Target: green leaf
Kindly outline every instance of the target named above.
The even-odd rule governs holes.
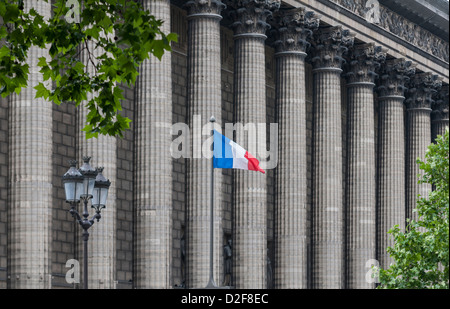
[[[3,19],[5,23],[13,22],[18,19],[20,12],[20,11],[17,5],[10,5],[12,4],[8,5],[6,11],[3,15]]]
[[[47,66],[47,59],[45,57],[42,57],[38,58],[38,63],[37,65],[41,67]]]
[[[4,58],[2,57],[8,56],[9,58],[10,53],[10,49],[5,45],[1,47],[0,50],[0,58]]]
[[[36,93],[35,98],[45,97],[43,98],[47,99],[48,98],[50,93],[49,90],[46,89],[44,85],[41,82],[36,86],[33,88],[36,89]]]
[[[177,43],[178,41],[178,35],[175,33],[170,33],[167,35],[167,39],[169,42],[173,42],[172,41]]]
[[[7,30],[6,26],[2,25],[0,25],[0,39],[1,39],[7,36]]]

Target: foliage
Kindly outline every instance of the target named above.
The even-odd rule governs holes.
[[[120,115],[123,96],[119,84],[130,86],[134,84],[138,75],[138,67],[146,59],[153,55],[160,59],[166,51],[171,51],[170,42],[177,40],[177,35],[172,33],[166,35],[160,29],[162,22],[143,9],[139,2],[128,0],[89,0],[77,1],[55,0],[52,15],[49,19],[39,14],[35,7],[25,11],[23,1],[0,0],[0,38],[4,43],[0,50],[0,94],[5,97],[13,93],[19,94],[22,88],[27,87],[28,77],[30,68],[26,58],[31,47],[47,48],[49,57],[40,57],[38,63],[44,80],[36,86],[36,98],[42,97],[59,105],[63,102],[74,102],[77,106],[84,101],[88,111],[86,125],[83,130],[88,138],[102,135],[122,136],[122,132],[128,128],[131,120]],[[82,9],[74,10],[78,7],[68,7],[68,2],[83,5]],[[80,53],[88,54],[84,64],[80,58]],[[99,56],[95,57],[94,49],[102,51]],[[88,65],[95,69],[88,70]]]
[[[380,288],[419,289],[436,289],[449,288],[449,133],[448,128],[443,136],[439,136],[434,143],[429,146],[424,161],[418,159],[417,162],[424,175],[419,179],[419,183],[427,183],[433,185],[434,189],[427,198],[418,198],[416,211],[418,215],[418,220],[410,220],[405,231],[401,231],[397,224],[389,232],[394,239],[394,246],[386,250],[395,261],[388,269],[379,271]]]

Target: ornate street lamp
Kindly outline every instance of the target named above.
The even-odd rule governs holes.
[[[69,170],[62,176],[62,180],[65,190],[66,198],[66,202],[71,205],[70,213],[78,222],[83,229],[84,259],[84,289],[88,289],[88,247],[87,247],[89,236],[88,229],[94,224],[95,220],[99,221],[101,217],[101,209],[105,208],[109,187],[111,182],[102,175],[103,167],[95,169],[89,165],[90,157],[83,157],[84,164],[77,171],[76,167],[77,161],[71,159]],[[91,219],[88,219],[89,215],[87,204],[92,198],[92,207],[96,212]],[[82,199],[84,206],[81,217],[76,207]]]

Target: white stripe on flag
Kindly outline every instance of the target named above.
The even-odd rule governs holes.
[[[246,150],[241,147],[241,146],[230,140],[229,144],[231,147],[233,155],[233,168],[248,170],[248,160],[249,159],[245,158]]]

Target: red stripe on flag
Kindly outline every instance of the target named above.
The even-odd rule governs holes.
[[[247,151],[246,150],[245,157],[246,158],[247,158],[249,162],[248,164],[248,168],[249,170],[258,171],[264,174],[265,174],[265,172],[259,165],[259,161],[254,157]]]

